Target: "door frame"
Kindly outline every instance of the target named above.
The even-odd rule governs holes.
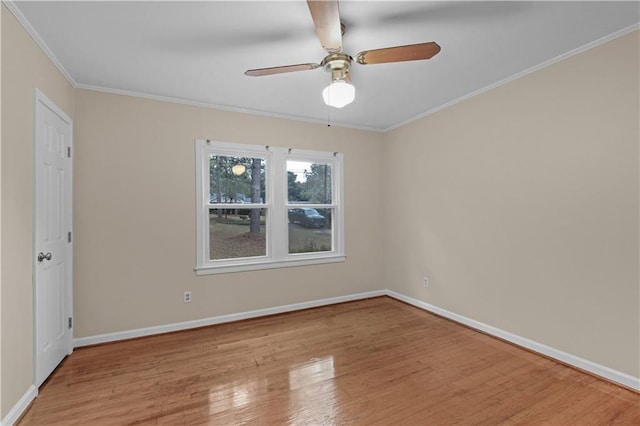
[[[33,213],[32,254],[33,328],[33,381],[37,393],[38,367],[39,354],[38,349],[38,324],[39,316],[37,310],[36,270],[38,266],[37,257],[38,250],[36,239],[37,213],[36,209],[37,203],[37,157],[37,143],[38,127],[40,119],[40,105],[49,109],[66,123],[69,127],[69,141],[70,153],[73,153],[73,120],[38,88],[34,88],[33,157],[34,168],[33,173]],[[65,316],[73,319],[73,237],[68,247],[68,278],[65,288]],[[65,212],[69,219],[71,236],[73,236],[73,157],[72,155],[69,167],[69,180],[70,193],[69,211]],[[70,335],[67,344],[67,354],[71,354],[74,348],[73,337],[74,323],[69,330]]]

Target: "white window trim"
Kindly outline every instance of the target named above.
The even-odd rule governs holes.
[[[195,271],[197,275],[203,275],[321,264],[346,261],[344,238],[343,157],[341,153],[334,153],[254,145],[249,145],[203,140],[195,140],[196,174],[196,225],[197,255]],[[267,219],[270,225],[266,227],[267,256],[215,260],[209,260],[209,216],[207,212],[209,189],[209,153],[214,152],[217,154],[252,157],[263,157],[267,162],[265,181],[267,199],[261,204],[244,204],[239,207],[248,208],[257,207],[267,209]],[[297,204],[287,202],[287,183],[286,163],[288,159],[322,162],[332,164],[332,177],[331,181],[333,195],[332,204],[305,204],[307,208],[333,208],[332,251],[288,254],[288,228],[287,209]]]

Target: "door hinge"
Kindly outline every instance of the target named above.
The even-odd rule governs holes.
[[[72,241],[72,233],[70,232],[68,232],[68,243],[71,243]]]
[[[73,325],[72,317],[69,317],[68,320],[68,328],[71,329]]]
[[[68,158],[71,158],[71,149],[70,145],[67,149],[67,154]]]

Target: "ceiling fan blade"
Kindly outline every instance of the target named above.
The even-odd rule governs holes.
[[[365,51],[358,53],[355,61],[362,65],[419,60],[429,59],[437,54],[441,49],[437,43],[432,42],[418,44],[392,47]]]
[[[330,53],[340,53],[342,50],[342,30],[339,12],[338,0],[307,0],[307,2],[315,27],[319,39],[323,47]]]
[[[282,66],[275,67],[254,69],[248,70],[244,73],[247,76],[262,76],[276,74],[308,70],[312,70],[320,67],[320,64],[310,63],[305,64],[301,64]]]

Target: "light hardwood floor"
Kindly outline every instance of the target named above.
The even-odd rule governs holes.
[[[377,298],[75,350],[54,373],[18,424],[23,425],[238,425],[242,424],[273,425],[435,425],[448,424],[481,425],[515,424],[640,425],[640,395],[387,297]]]

